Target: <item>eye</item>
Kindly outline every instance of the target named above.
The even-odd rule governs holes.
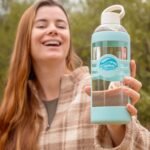
[[[57,25],[58,28],[62,29],[66,29],[66,26],[62,25]]]
[[[43,25],[39,25],[35,27],[40,28],[42,28],[40,29],[47,27]]]
[[[63,22],[59,22],[55,25],[59,28],[62,29],[66,29],[67,27],[67,25]]]
[[[47,25],[46,22],[37,22],[35,25],[36,28],[40,28],[41,29],[46,28]]]

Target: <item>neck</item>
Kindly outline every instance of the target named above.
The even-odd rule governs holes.
[[[36,76],[37,80],[36,81],[36,85],[38,89],[40,98],[41,98],[41,100],[49,101],[59,97],[60,88],[60,84],[61,78],[66,72],[66,70],[65,63],[61,63],[63,64],[56,65],[56,64],[52,66],[40,65],[41,64],[35,65],[34,64],[34,69]]]

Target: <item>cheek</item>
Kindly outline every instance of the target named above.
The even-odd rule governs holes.
[[[33,46],[37,46],[36,45],[37,42],[38,44],[43,36],[43,32],[42,32],[38,30],[33,28],[31,35],[31,43]]]
[[[37,46],[38,47],[40,43],[40,39],[41,37],[39,33],[38,31],[37,33],[37,31],[33,29],[31,36],[31,51],[35,52],[33,51],[37,50]]]
[[[31,52],[34,48],[35,44],[35,36],[34,31],[32,31],[31,36]]]
[[[66,37],[67,37],[66,40],[67,52],[69,50],[71,46],[70,33],[68,33]]]
[[[31,46],[35,46],[37,44],[35,44],[37,40],[38,35],[37,34],[35,30],[33,29],[31,36]]]
[[[71,46],[70,33],[67,39],[66,46],[66,50],[65,54],[66,52],[65,56],[66,58],[70,55],[69,52],[71,50]]]
[[[64,47],[65,51],[65,55],[67,56],[69,52],[71,45],[70,38],[69,36],[66,40],[65,49]]]

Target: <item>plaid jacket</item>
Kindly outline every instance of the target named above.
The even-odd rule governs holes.
[[[48,123],[48,118],[46,110],[43,104],[38,97],[38,93],[33,83],[31,81],[30,84],[31,88],[35,95],[39,99],[40,105],[40,112],[44,119],[43,124],[43,129],[40,135],[39,142],[40,150],[150,150],[150,132],[140,125],[138,121],[134,118],[126,127],[126,133],[124,139],[120,145],[116,147],[113,147],[113,143],[111,137],[107,128],[105,125],[97,125],[90,123],[90,98],[84,91],[84,86],[90,84],[90,75],[87,67],[82,67],[73,71],[71,75],[63,75],[61,82],[60,95],[56,112],[56,114],[50,127]]]

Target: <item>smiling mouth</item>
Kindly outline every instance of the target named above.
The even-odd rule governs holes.
[[[49,47],[59,47],[62,43],[60,41],[56,40],[50,40],[42,43],[44,44],[42,45]]]

